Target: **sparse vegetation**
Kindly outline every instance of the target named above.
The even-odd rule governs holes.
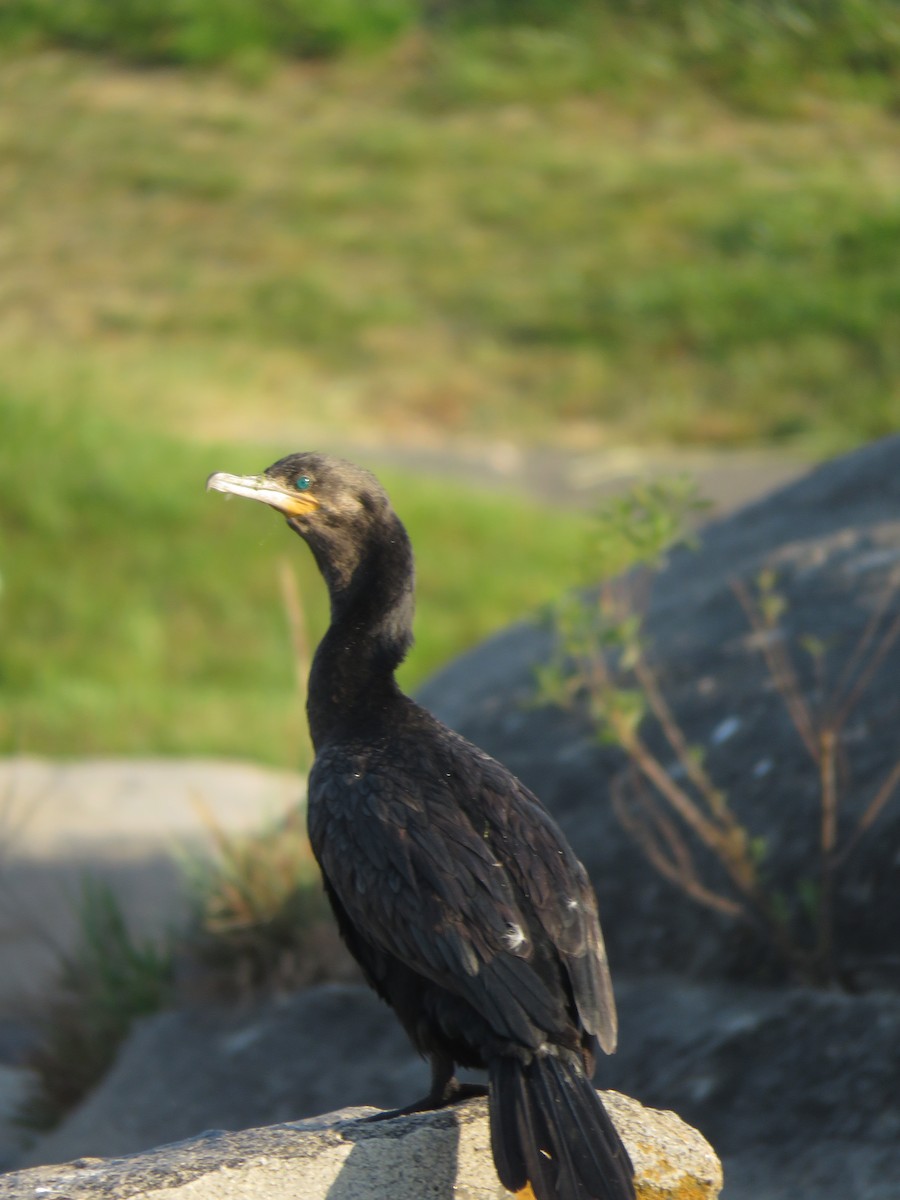
[[[251,836],[233,836],[212,825],[214,857],[196,860],[188,867],[193,879],[198,919],[182,945],[185,989],[190,993],[236,1000],[259,992],[295,989],[328,979],[356,978],[356,971],[338,935],[307,838],[304,811],[296,810],[285,822]]]
[[[36,1083],[19,1119],[34,1129],[50,1129],[103,1077],[136,1019],[148,1016],[173,1003],[242,1002],[257,996],[328,980],[357,978],[356,970],[339,937],[306,836],[304,811],[297,809],[282,822],[252,835],[231,835],[208,819],[212,853],[185,857],[184,868],[192,896],[192,915],[183,928],[172,929],[165,939],[139,939],[132,932],[117,899],[108,886],[86,877],[79,905],[79,941],[62,960],[55,988],[34,1012],[36,1044],[28,1059]]]
[[[572,595],[556,610],[557,658],[538,676],[541,701],[574,705],[586,712],[600,738],[621,748],[627,763],[610,782],[610,794],[617,816],[656,870],[694,900],[749,927],[764,940],[791,978],[822,987],[842,982],[834,946],[837,877],[900,786],[900,759],[887,772],[849,828],[841,808],[853,779],[842,748],[847,723],[900,634],[900,617],[888,615],[898,584],[887,588],[833,684],[827,683],[827,647],[811,636],[792,643],[783,625],[786,603],[772,571],[763,571],[754,588],[735,580],[734,589],[767,667],[770,684],[782,702],[814,772],[818,787],[817,871],[783,889],[774,882],[768,865],[766,835],[744,823],[706,765],[703,748],[690,744],[659,682],[644,626],[644,606],[649,585],[667,550],[690,539],[687,519],[696,505],[688,484],[642,486],[607,505],[601,516],[597,540],[608,552],[596,564],[602,583],[596,596]],[[815,696],[802,686],[797,658],[811,658],[816,682]],[[708,853],[724,876],[715,883],[698,850]],[[666,765],[659,747],[673,760]]]
[[[134,1020],[159,1010],[171,995],[173,967],[171,949],[133,938],[115,896],[106,885],[86,877],[80,905],[80,942],[63,961],[57,988],[35,1020],[38,1040],[28,1063],[37,1074],[37,1085],[21,1116],[23,1122],[37,1129],[50,1128],[85,1095],[112,1063],[119,1046]]]
[[[753,592],[740,580],[733,587],[754,633],[774,687],[785,707],[817,778],[819,803],[818,870],[815,878],[797,880],[794,895],[771,894],[767,897],[769,929],[785,960],[799,977],[824,986],[842,981],[834,947],[836,892],[839,876],[888,803],[894,798],[900,779],[900,758],[886,773],[869,800],[849,826],[843,811],[853,779],[844,744],[849,721],[900,635],[900,616],[890,616],[890,608],[900,589],[900,580],[895,578],[882,596],[845,660],[838,678],[829,678],[829,648],[819,639],[808,635],[792,646],[782,624],[788,603],[778,590],[775,571],[767,570],[761,573]],[[802,687],[798,660],[802,655],[811,660],[816,684],[814,699]],[[756,884],[765,893],[764,880]]]

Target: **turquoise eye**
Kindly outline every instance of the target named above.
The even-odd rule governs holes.
[[[311,484],[310,476],[302,475],[295,479],[295,486],[298,491],[304,491],[308,490]]]

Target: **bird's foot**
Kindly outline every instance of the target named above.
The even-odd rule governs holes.
[[[487,1096],[489,1090],[485,1085],[468,1083],[463,1084],[453,1078],[437,1093],[433,1092],[413,1103],[402,1108],[380,1112],[364,1118],[365,1122],[373,1122],[392,1119],[424,1112],[436,1111],[465,1100]]]

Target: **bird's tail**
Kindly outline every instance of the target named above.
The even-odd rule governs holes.
[[[627,1152],[603,1104],[575,1056],[564,1058],[537,1054],[528,1064],[511,1057],[498,1057],[490,1063],[490,1118],[493,1155],[499,1178],[508,1191],[530,1198],[528,1188],[536,1200],[634,1200],[633,1169]]]

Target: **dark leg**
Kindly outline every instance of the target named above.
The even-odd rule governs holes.
[[[431,1087],[429,1093],[421,1099],[400,1109],[385,1111],[366,1118],[365,1121],[378,1121],[425,1112],[438,1110],[460,1101],[472,1098],[486,1096],[488,1092],[487,1086],[475,1084],[462,1084],[454,1077],[452,1060],[439,1055],[432,1055],[430,1060],[432,1075]]]

